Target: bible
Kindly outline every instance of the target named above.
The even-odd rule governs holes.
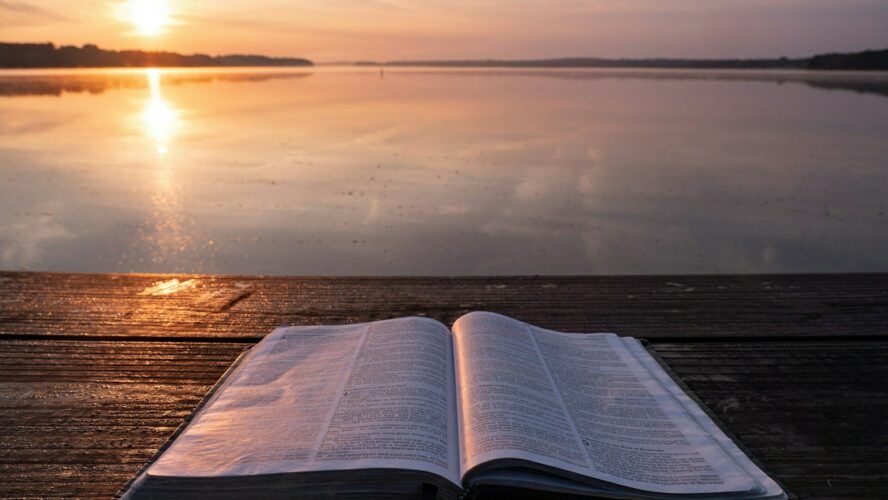
[[[131,483],[123,498],[323,498],[346,496],[377,498],[461,498],[501,494],[548,497],[751,499],[789,498],[787,492],[750,459],[637,339],[609,334],[579,334],[550,331],[493,313],[475,312],[460,317],[451,328],[431,319],[412,317],[350,325],[277,328],[249,351],[216,388],[161,454]]]

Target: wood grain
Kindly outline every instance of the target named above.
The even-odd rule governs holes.
[[[408,315],[423,315],[449,322],[469,310],[489,310],[562,331],[609,331],[651,339],[662,358],[776,476],[803,498],[888,498],[888,274],[747,276],[455,278],[285,278],[148,275],[103,275],[0,273],[0,497],[109,497],[125,483],[165,441],[241,351],[278,325],[361,322]]]
[[[543,327],[576,332],[611,331],[650,339],[683,338],[854,336],[884,336],[888,311],[888,274],[735,276],[513,277],[469,278],[314,278],[51,274],[37,273],[0,273],[0,335],[32,335],[175,338],[207,338],[236,337],[255,341],[278,325],[333,324],[370,321],[409,315],[424,315],[448,323],[472,309],[502,313]],[[166,295],[153,295],[145,291],[174,279],[187,284]],[[248,287],[248,293],[230,301],[242,287]]]
[[[0,497],[77,497],[110,498],[153,454],[192,411],[199,401],[244,348],[243,344],[211,343],[69,341],[33,341],[4,339],[0,343],[0,450]]]
[[[819,340],[811,342],[657,343],[654,348],[670,367],[778,479],[803,498],[824,497],[888,498],[888,386],[888,342]]]

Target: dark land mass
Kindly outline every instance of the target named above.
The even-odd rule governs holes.
[[[514,68],[658,68],[681,69],[772,69],[823,70],[888,70],[888,49],[855,53],[841,53],[818,55],[808,58],[744,59],[666,59],[662,58],[642,59],[570,58],[525,60],[444,60],[375,62],[371,61],[356,62],[355,65],[372,66],[433,67],[460,67],[464,68],[479,67]]]
[[[871,50],[852,54],[835,53],[819,55],[812,57],[809,61],[808,68],[818,70],[888,70],[888,49],[883,50]]]
[[[81,47],[71,46],[56,47],[53,43],[0,43],[0,68],[65,68],[88,67],[225,67],[248,66],[313,66],[312,61],[301,58],[275,58],[258,55],[231,55],[213,56],[202,54],[185,55],[172,52],[129,50],[118,51],[101,49],[94,45],[88,44]]]

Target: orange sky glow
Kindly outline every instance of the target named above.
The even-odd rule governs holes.
[[[277,56],[303,56],[319,61],[470,58],[537,58],[567,56],[634,57],[746,57],[803,56],[832,51],[849,51],[888,47],[888,3],[883,0],[381,0],[108,0],[0,0],[0,40],[24,42],[50,41],[60,44],[94,43],[109,49],[138,48],[215,54],[248,52]]]

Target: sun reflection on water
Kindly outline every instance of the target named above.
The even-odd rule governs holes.
[[[149,92],[149,98],[143,109],[141,118],[147,135],[155,141],[157,154],[162,155],[168,154],[170,141],[181,125],[180,113],[172,104],[163,98],[161,90],[161,77],[160,70],[154,68],[146,70]]]
[[[142,239],[150,249],[147,253],[152,262],[173,266],[191,249],[192,240],[191,235],[194,231],[193,222],[185,213],[183,188],[179,181],[175,161],[169,155],[171,141],[182,126],[181,114],[171,101],[164,98],[162,92],[162,70],[152,68],[145,70],[148,86],[149,96],[143,107],[140,117],[144,133],[153,143],[156,152],[154,170],[153,189],[150,196],[150,218],[143,232]]]

